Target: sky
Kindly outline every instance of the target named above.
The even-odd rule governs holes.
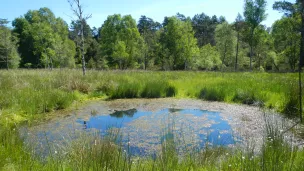
[[[228,22],[233,22],[235,19],[238,13],[243,14],[244,0],[81,0],[85,8],[84,9],[85,14],[92,14],[92,18],[87,21],[91,27],[99,27],[102,25],[109,15],[118,14],[126,15],[131,14],[137,22],[141,15],[145,15],[151,18],[155,21],[162,23],[165,16],[173,16],[178,12],[192,18],[196,14],[204,13],[210,16],[214,15],[219,16],[224,16]],[[69,4],[66,0],[0,0],[5,2],[0,5],[0,18],[4,18],[12,21],[16,18],[24,15],[29,10],[37,10],[42,7],[47,7],[51,9],[57,17],[61,17],[70,25],[72,13]],[[275,22],[273,21],[280,19],[283,14],[273,10],[272,5],[277,0],[267,0],[267,11],[268,15],[267,20],[261,23],[269,27]],[[295,0],[287,0],[291,2],[295,2]]]

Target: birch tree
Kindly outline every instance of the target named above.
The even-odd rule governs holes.
[[[80,0],[68,0],[69,3],[72,11],[73,11],[73,13],[81,23],[80,35],[81,39],[81,43],[80,47],[81,49],[82,67],[83,75],[86,75],[86,70],[85,53],[85,49],[84,32],[84,26],[87,20],[92,16],[91,14],[87,15],[84,14],[83,6],[80,2]]]

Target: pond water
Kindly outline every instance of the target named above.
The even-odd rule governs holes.
[[[108,129],[115,128],[119,128],[123,134],[122,143],[129,148],[130,152],[135,155],[142,155],[150,153],[153,153],[161,148],[160,144],[166,140],[173,139],[177,148],[181,152],[185,146],[190,147],[204,147],[206,144],[216,146],[218,145],[223,146],[228,146],[240,142],[240,138],[234,136],[231,127],[226,120],[221,117],[219,112],[195,109],[176,109],[168,108],[154,112],[148,111],[141,111],[136,109],[132,109],[123,111],[115,111],[108,115],[101,115],[91,116],[88,120],[81,119],[77,119],[77,124],[82,124],[82,128],[87,131],[98,130],[101,134],[105,134]]]
[[[119,130],[123,137],[119,139],[126,150],[135,155],[153,155],[162,149],[162,143],[169,139],[174,141],[177,150],[181,153],[187,150],[202,148],[206,146],[222,146],[242,148],[248,148],[248,146],[255,146],[255,152],[259,152],[262,146],[265,135],[265,117],[272,120],[275,125],[282,125],[279,129],[284,130],[289,128],[295,123],[280,117],[282,116],[274,113],[265,115],[264,111],[252,106],[239,105],[188,99],[124,99],[109,101],[96,101],[74,110],[56,114],[57,115],[46,122],[32,126],[26,125],[20,130],[20,135],[26,144],[32,145],[40,156],[45,156],[58,150],[65,152],[70,143],[80,136],[93,134],[99,136],[106,135],[108,131],[115,131]],[[302,140],[292,138],[294,144],[303,144]],[[286,134],[287,137],[295,137],[291,134]]]

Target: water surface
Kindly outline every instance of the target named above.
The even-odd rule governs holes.
[[[206,144],[216,146],[220,145],[225,146],[232,145],[239,141],[238,137],[234,136],[230,126],[227,121],[222,118],[219,112],[195,109],[174,109],[168,108],[156,112],[146,111],[141,111],[136,109],[132,109],[123,111],[113,111],[113,113],[108,115],[102,115],[91,116],[88,120],[78,119],[77,123],[82,124],[83,128],[88,131],[93,130],[97,130],[103,133],[112,128],[119,128],[124,136],[122,142],[130,148],[132,154],[140,155],[154,152],[160,150],[160,143],[167,139],[173,139],[178,149],[182,150],[186,146],[204,147]]]

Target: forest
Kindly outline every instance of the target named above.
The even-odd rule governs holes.
[[[80,68],[84,65],[90,69],[106,70],[117,69],[123,70],[130,69],[153,70],[192,70],[215,71],[247,71],[251,70],[279,72],[294,72],[297,68],[299,61],[302,23],[301,25],[302,14],[299,5],[300,1],[294,4],[287,2],[276,2],[272,7],[284,13],[281,19],[276,21],[270,28],[261,24],[267,17],[266,0],[257,0],[244,2],[244,14],[238,14],[234,22],[228,23],[224,16],[209,16],[203,13],[190,17],[178,13],[174,16],[167,17],[160,23],[148,17],[143,14],[137,22],[129,15],[123,16],[119,14],[110,15],[99,28],[91,28],[87,23],[89,17],[67,23],[62,19],[54,14],[49,8],[45,7],[35,10],[30,10],[21,17],[14,19],[11,23],[13,27],[9,27],[9,22],[1,18],[0,34],[1,38],[0,45],[0,68],[16,68]],[[84,64],[81,60],[84,55]]]

